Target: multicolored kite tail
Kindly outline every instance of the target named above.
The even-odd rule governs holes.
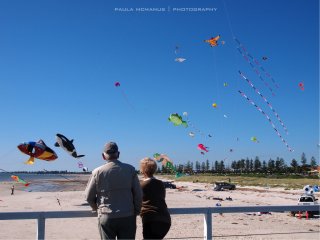
[[[245,79],[250,86],[254,89],[256,93],[260,95],[260,96],[266,103],[273,112],[274,114],[275,115],[282,126],[286,133],[287,135],[288,133],[288,131],[282,120],[281,121],[280,117],[276,111],[269,102],[260,92],[246,76],[240,71],[239,72],[243,79]]]
[[[243,57],[249,64],[253,70],[258,76],[259,78],[264,84],[271,92],[274,97],[275,95],[275,93],[274,93],[272,88],[269,85],[264,79],[261,75],[259,71],[258,70],[249,59],[247,55],[245,53],[244,54],[238,46],[237,49],[239,52]]]
[[[279,88],[279,86],[275,81],[273,77],[272,77],[270,73],[266,72],[266,71],[261,65],[258,60],[253,57],[247,50],[241,42],[236,38],[234,38],[234,39],[245,53],[248,56],[252,59],[257,66],[259,66],[259,67],[264,73],[267,77],[271,79],[276,88]],[[254,70],[257,74],[258,69]],[[238,49],[238,50],[242,51],[239,49]],[[244,57],[245,59],[245,56]]]
[[[288,144],[284,138],[283,140],[283,138],[279,132],[276,128],[269,116],[258,106],[249,98],[241,91],[239,90],[238,92],[245,98],[254,106],[259,110],[257,111],[260,111],[267,119],[282,141],[286,146],[289,151],[292,152],[294,151]]]
[[[211,134],[207,134],[203,132],[198,128],[189,120],[188,116],[185,116],[186,120],[188,124],[189,127],[193,129],[203,137],[205,138],[209,136],[211,136]]]

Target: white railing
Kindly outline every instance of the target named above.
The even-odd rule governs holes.
[[[212,214],[217,213],[234,213],[257,212],[275,212],[296,211],[294,212],[303,211],[320,211],[320,205],[287,205],[283,206],[249,206],[227,207],[215,207],[193,208],[173,208],[169,209],[170,215],[197,214],[204,214],[204,239],[212,240],[212,234]],[[18,220],[37,219],[37,239],[41,240],[45,239],[45,220],[52,218],[77,218],[92,217],[96,217],[96,214],[86,210],[80,211],[59,211],[37,212],[0,212],[0,220]]]

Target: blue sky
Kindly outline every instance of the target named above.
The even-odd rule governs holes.
[[[137,167],[140,159],[158,153],[166,153],[175,164],[190,162],[224,160],[226,164],[242,158],[259,156],[262,161],[282,156],[289,164],[294,157],[299,161],[304,151],[308,160],[313,156],[319,161],[319,3],[315,0],[258,0],[232,0],[198,1],[194,0],[120,1],[61,1],[21,1],[0,1],[0,98],[1,116],[0,121],[1,143],[0,154],[1,168],[8,170],[63,170],[78,171],[77,161],[61,149],[54,147],[56,133],[61,133],[73,140],[78,153],[87,155],[81,160],[90,170],[102,164],[101,153],[104,144],[109,141],[117,141],[121,152],[121,160]],[[29,158],[17,149],[18,143],[43,139],[48,146],[55,150],[59,158],[52,162],[37,160],[31,167],[22,163]],[[274,90],[276,97],[272,95],[238,51],[234,36],[238,38],[250,52],[274,78],[280,87]],[[262,99],[237,73],[240,69],[269,101],[277,112],[289,131],[288,136],[275,116]],[[239,94],[238,90],[242,91],[269,115],[278,130],[295,152],[289,152],[268,121],[258,110]],[[188,112],[188,118],[195,128],[175,126],[167,120],[170,114]],[[204,40],[219,34],[225,43],[212,48]],[[202,156],[196,146],[201,143],[209,147],[209,152]],[[182,8],[210,8],[211,10],[188,11]],[[187,58],[186,62],[180,63],[173,61],[177,57]],[[250,141],[251,136],[256,136],[260,143]],[[163,11],[150,11],[151,8],[163,8]],[[304,82],[304,92],[297,85]],[[118,81],[122,85],[117,88],[113,84]],[[187,134],[192,131],[196,135],[192,138]],[[149,8],[143,12],[136,8]],[[261,60],[262,56],[269,57],[266,61]],[[214,102],[218,104],[217,108],[211,107]],[[175,47],[180,46],[176,55]]]

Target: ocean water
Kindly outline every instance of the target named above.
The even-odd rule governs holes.
[[[16,189],[28,192],[56,192],[70,190],[80,190],[84,189],[88,179],[90,175],[68,174],[45,174],[23,173],[0,173],[0,183],[7,183],[5,184],[11,183],[8,186],[14,185]],[[27,182],[31,184],[26,187],[21,183],[16,182],[12,180],[11,175],[15,175]]]

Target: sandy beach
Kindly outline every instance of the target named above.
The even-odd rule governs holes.
[[[292,217],[287,213],[260,214],[256,213],[240,213],[238,214],[213,214],[213,238],[224,239],[320,239],[320,218],[310,219]],[[179,182],[175,183],[181,189],[167,189],[167,204],[169,208],[214,207],[220,198],[224,200],[219,202],[224,206],[283,205],[296,204],[302,190],[285,190],[281,188],[269,188],[239,186],[233,191],[213,191],[212,186],[204,183]],[[0,212],[60,211],[75,210],[90,210],[84,199],[84,189],[88,176],[84,176],[77,183],[66,180],[54,180],[55,184],[62,184],[64,187],[63,191],[55,192],[40,192],[30,191],[22,185],[15,184],[15,194],[11,195],[12,182],[1,182],[0,187]],[[96,218],[76,218],[72,219],[46,219],[46,239],[99,239]],[[203,215],[172,215],[172,227],[165,239],[194,239],[203,237]],[[36,220],[11,220],[9,221],[1,221],[0,239],[36,239]],[[141,217],[137,217],[137,239],[142,239]],[[320,198],[319,192],[315,194]],[[232,201],[225,199],[231,197]]]

